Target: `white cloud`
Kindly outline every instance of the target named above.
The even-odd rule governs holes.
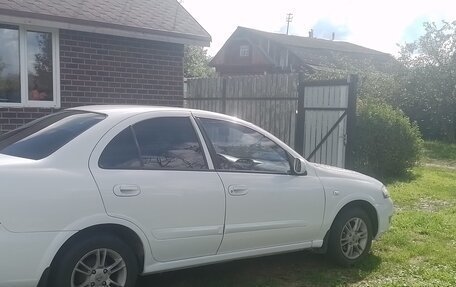
[[[444,19],[450,21],[456,20],[456,2],[452,0],[394,0],[375,1],[361,0],[326,0],[314,1],[292,0],[269,1],[251,0],[212,1],[204,0],[184,0],[183,5],[214,38],[208,53],[214,55],[237,27],[242,26],[273,32],[278,32],[285,24],[286,13],[294,13],[294,19],[291,25],[293,34],[307,36],[309,31],[318,21],[327,20],[335,26],[342,26],[349,30],[345,40],[371,48],[394,54],[398,51],[397,44],[403,41],[405,31],[413,24],[419,24],[418,20],[440,21]]]

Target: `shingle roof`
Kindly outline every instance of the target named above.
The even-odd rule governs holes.
[[[256,34],[260,36],[279,43],[283,45],[292,47],[297,48],[308,48],[330,50],[342,52],[347,52],[368,54],[377,55],[388,55],[388,54],[361,46],[352,43],[341,41],[334,41],[322,39],[313,38],[298,36],[275,33],[268,32],[242,27],[238,27],[238,31],[244,31]]]
[[[211,40],[210,36],[198,22],[175,0],[0,0],[0,14],[7,15],[58,21],[95,26],[113,27],[126,30],[133,29],[146,33],[175,36],[209,42]]]

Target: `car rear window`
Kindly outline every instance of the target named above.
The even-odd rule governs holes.
[[[65,111],[53,114],[36,120],[17,129],[0,136],[0,153],[8,155],[36,160],[45,158],[53,153],[82,133],[104,119],[106,115],[95,113],[75,110],[73,111]]]

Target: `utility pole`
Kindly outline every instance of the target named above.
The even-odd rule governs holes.
[[[288,13],[286,16],[287,28],[287,36],[289,33],[289,26],[293,19],[293,15],[292,13]]]

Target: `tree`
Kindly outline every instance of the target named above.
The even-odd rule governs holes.
[[[36,35],[38,42],[39,52],[35,53],[34,74],[33,73],[29,75],[30,82],[29,83],[30,88],[39,91],[41,94],[40,100],[52,100],[53,96],[53,72],[52,49],[52,37],[50,33],[40,33]]]
[[[188,78],[203,77],[210,77],[215,75],[215,70],[211,67],[209,67],[209,62],[212,58],[207,54],[207,50],[202,47],[196,46],[185,46],[184,53],[184,77]]]
[[[401,47],[400,56],[399,60],[403,63],[406,68],[405,72],[404,95],[398,99],[398,103],[411,119],[417,121],[425,137],[441,139],[456,143],[456,21],[451,23],[443,21],[440,25],[433,23],[424,23],[425,34],[416,41],[405,45]]]

